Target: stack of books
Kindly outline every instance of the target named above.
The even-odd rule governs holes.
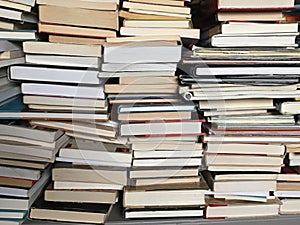
[[[56,130],[35,128],[25,123],[21,124],[11,123],[13,124],[1,124],[0,144],[1,148],[0,168],[1,172],[0,186],[1,202],[0,200],[1,222],[3,224],[21,224],[27,217],[31,206],[39,196],[47,185],[51,175],[51,167],[55,160],[55,156],[59,149],[66,146],[70,140],[62,131]]]
[[[228,38],[231,44],[214,45],[217,46],[234,48],[195,48],[192,57],[189,52],[184,56],[180,66],[181,72],[179,76],[181,84],[180,93],[185,99],[198,103],[199,109],[208,122],[204,126],[204,130],[208,135],[202,139],[205,144],[204,159],[203,163],[207,172],[203,173],[210,187],[208,204],[206,218],[229,218],[278,215],[280,202],[276,196],[269,194],[276,191],[277,174],[281,172],[286,153],[286,144],[295,147],[299,144],[299,126],[295,124],[295,119],[291,112],[284,113],[284,102],[299,96],[298,84],[300,75],[294,69],[298,67],[298,51],[293,49],[263,48],[239,48],[243,47],[282,47],[295,46],[295,40],[298,30],[298,24],[284,24],[232,22],[221,24],[222,29],[232,33],[217,35],[211,39],[216,40],[220,38]],[[294,3],[276,1],[277,6],[272,6],[274,10],[256,11],[267,8],[263,3],[249,1],[237,2],[244,5],[233,6],[237,1],[226,1],[219,1],[219,19],[223,16],[236,14],[236,20],[245,20],[241,16],[250,16],[254,13],[264,16],[273,13],[282,13],[282,9],[286,7],[292,7]],[[281,46],[277,39],[272,46],[273,39],[269,36],[283,36],[292,32],[292,42]],[[235,36],[239,38],[251,37],[267,37],[265,43],[257,39],[252,45],[248,39],[245,44],[236,40]],[[252,9],[256,4],[256,9],[249,13],[234,11],[248,8]],[[284,27],[289,27],[294,30],[280,31]],[[256,21],[263,21],[258,16]],[[283,110],[279,109],[282,103]],[[272,1],[265,4],[276,3]]]
[[[294,8],[294,0],[284,1],[286,0],[278,1],[264,1],[264,2],[248,0],[249,1],[220,0],[218,3],[218,11],[217,16],[219,21],[224,23],[218,29],[214,28],[212,29],[218,32],[219,30],[221,34],[214,35],[207,41],[214,47],[292,47],[296,46],[296,38],[298,34],[298,23],[277,23],[284,19],[283,11]]]
[[[191,19],[192,17],[191,12],[191,8],[187,6],[190,1],[180,0],[181,1],[175,0],[162,1],[160,0],[152,0],[148,1],[144,0],[131,0],[123,2],[123,8],[128,11],[122,10],[119,16],[124,18],[123,27],[121,27],[120,34],[123,36],[134,36],[157,35],[178,35],[183,38],[196,39],[200,39],[200,29],[194,29]]]
[[[24,54],[22,50],[22,42],[28,40],[34,40],[37,38],[36,33],[37,16],[34,12],[35,8],[33,6],[35,5],[35,1],[20,1],[16,2],[6,1],[1,1],[0,4],[0,73],[0,108],[4,111],[15,104],[10,104],[8,103],[17,99],[21,92],[19,85],[13,83],[8,80],[8,67],[15,64],[24,63]]]
[[[175,74],[177,63],[181,57],[181,44],[179,36],[158,36],[154,37],[148,36],[142,37],[114,38],[108,38],[104,48],[103,63],[99,74],[99,78],[108,80],[105,85],[105,93],[108,94],[109,103],[114,105],[121,104],[156,103],[170,103],[179,102],[178,97],[178,84]],[[115,117],[118,113],[116,107],[112,107],[112,113]]]
[[[104,223],[109,215],[113,206],[118,202],[120,193],[118,192],[124,188],[127,184],[127,169],[131,164],[131,154],[122,146],[118,146],[115,144],[106,144],[99,142],[93,142],[85,140],[74,139],[69,147],[61,149],[59,155],[56,159],[57,162],[52,171],[52,182],[45,191],[45,195],[38,200],[33,206],[30,213],[30,218],[36,219],[72,222],[93,223]]]
[[[283,169],[283,173],[278,175],[277,180],[277,187],[275,193],[274,191],[274,195],[281,199],[280,214],[299,214],[299,204],[300,190],[299,186],[300,178],[299,171],[295,170],[294,170],[290,167],[286,167]]]
[[[203,214],[203,210],[200,206],[204,205],[204,191],[198,173],[202,158],[202,145],[198,143],[198,136],[202,135],[201,120],[197,119],[197,111],[195,105],[185,103],[178,95],[178,82],[175,74],[177,64],[181,57],[181,42],[179,36],[141,36],[143,37],[108,38],[104,48],[104,61],[99,77],[101,79],[105,78],[109,79],[104,88],[109,100],[114,118],[120,121],[119,135],[123,138],[128,138],[128,142],[132,156],[132,167],[129,175],[130,179],[124,194],[124,204],[126,208],[126,218],[183,217],[193,215],[200,218]],[[182,203],[192,193],[198,193],[192,202]],[[132,202],[132,196],[136,196],[137,202]],[[193,202],[196,198],[203,200],[197,203]],[[149,208],[146,210],[139,210],[141,206]],[[138,193],[144,193],[147,195],[139,197]],[[166,199],[154,197],[165,195]],[[179,214],[176,208],[181,209]]]

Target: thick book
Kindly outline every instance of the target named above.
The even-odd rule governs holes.
[[[52,177],[53,181],[62,181],[66,182],[66,181],[70,182],[97,183],[112,184],[123,185],[127,185],[127,170],[123,168],[110,167],[106,167],[100,168],[102,167],[86,168],[75,168],[64,166],[54,168],[53,171]]]
[[[14,80],[23,81],[32,81],[43,82],[62,83],[83,84],[90,85],[100,85],[101,81],[98,77],[98,71],[89,70],[69,69],[51,68],[45,67],[23,66],[11,66],[10,69],[10,79]]]
[[[71,189],[67,190],[67,189],[63,190],[55,189],[53,188],[53,184],[50,184],[46,190],[45,193],[45,198],[44,196],[45,201],[56,202],[73,202],[84,203],[105,204],[115,204],[118,199],[118,191],[114,190],[96,190],[98,189],[92,190],[73,190]]]
[[[104,63],[135,63],[137,62],[142,63],[160,62],[159,63],[167,62],[166,63],[174,62],[178,62],[181,58],[181,54],[182,46],[177,44],[173,44],[171,45],[165,42],[157,41],[153,41],[150,45],[146,45],[147,43],[140,42],[139,44],[125,44],[127,45],[121,44],[118,45],[114,44],[107,44],[104,48]]]
[[[44,5],[39,5],[39,18],[40,22],[45,23],[59,24],[64,25],[79,26],[97,28],[101,28],[118,30],[119,27],[118,22],[118,15],[117,11],[101,11],[86,9],[75,8],[63,7]],[[79,17],[76,15],[82,15]]]
[[[56,55],[71,56],[77,56],[96,57],[101,57],[102,53],[102,46],[100,45],[87,45],[65,44],[57,43],[41,42],[24,42],[23,45],[24,51],[25,53],[36,54]]]
[[[153,186],[147,189],[146,187],[129,188],[124,189],[123,204],[125,208],[130,208],[153,207],[159,207],[163,208],[167,207],[186,206],[184,207],[191,206],[198,206],[205,205],[205,197],[206,187],[201,187],[200,183],[197,184],[189,185],[180,188],[176,187],[172,190],[172,185],[168,185],[167,188],[161,187],[155,188],[157,187]]]
[[[280,203],[278,199],[268,201],[267,203],[259,203],[244,201],[230,201],[218,200],[212,198],[208,200],[208,206],[206,212],[206,219],[225,219],[236,218],[259,217],[274,216],[278,216],[279,209]]]
[[[34,204],[31,210],[30,215],[30,219],[48,220],[57,221],[72,222],[85,223],[90,223],[103,224],[106,220],[112,208],[112,205],[108,204],[79,203],[54,202],[44,201],[42,197]]]

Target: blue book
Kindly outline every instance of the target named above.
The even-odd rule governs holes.
[[[20,112],[27,108],[25,104],[24,106],[23,99],[22,95],[18,95],[18,96],[11,98],[6,101],[2,102],[0,105],[0,112]]]

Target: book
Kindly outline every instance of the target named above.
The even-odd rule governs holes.
[[[168,105],[156,104],[155,104],[147,106],[148,105],[139,105],[129,106],[123,105],[119,106],[119,113],[129,113],[148,112],[171,112],[175,111],[176,112],[191,111],[195,111],[195,106],[193,105],[176,105]]]
[[[280,155],[284,155],[285,151],[285,146],[283,145],[278,145],[264,144],[266,145],[260,144],[251,144],[231,143],[218,144],[216,143],[208,143],[207,146],[206,151],[207,153],[228,154],[261,154]]]
[[[76,99],[79,98],[94,99],[92,100],[100,99],[100,100],[105,98],[104,93],[101,86],[80,86],[62,85],[35,83],[22,83],[21,87],[23,95],[38,95],[47,96],[64,97],[68,97]]]
[[[206,219],[227,219],[232,218],[259,217],[274,216],[278,216],[279,208],[279,200],[271,200],[266,203],[259,203],[243,201],[227,201],[214,199],[210,198],[208,202],[208,206],[206,212]]]
[[[102,63],[101,66],[101,71],[108,72],[133,72],[137,71],[141,72],[152,71],[162,71],[160,72],[167,71],[176,71],[176,66],[178,66],[174,63],[133,63],[135,64],[127,63]],[[141,78],[137,78],[134,82],[136,85],[138,81],[142,83],[141,80]],[[142,80],[147,80],[147,77],[150,81],[155,82],[152,78],[150,80],[146,75]],[[161,78],[156,78],[159,79],[158,83],[162,82],[164,79],[163,77]],[[134,77],[129,77],[126,79],[134,79]],[[120,80],[126,80],[125,76],[123,79],[121,78]],[[174,80],[174,77],[169,77],[169,78]],[[124,83],[123,83],[120,81],[120,84],[126,84]]]
[[[197,167],[191,167],[181,168],[183,167],[178,168],[178,167],[171,168],[165,169],[167,168],[156,168],[151,167],[147,168],[133,168],[130,170],[129,177],[131,179],[151,178],[155,177],[157,178],[176,177],[197,177],[198,175],[199,168]]]
[[[153,86],[152,84],[148,85],[140,85],[142,84],[134,85],[135,84],[130,85],[124,84],[126,85],[118,84],[105,84],[104,88],[104,92],[108,94],[113,93],[120,93],[124,94],[133,93],[147,93],[151,94],[152,93],[177,93],[178,85],[174,84],[165,84],[157,85]],[[99,76],[101,76],[102,75],[100,72]]]
[[[72,67],[89,68],[98,69],[100,64],[100,58],[96,57],[91,57],[71,56],[67,56],[47,55],[26,54],[25,61],[29,64],[46,65],[57,66]]]
[[[296,41],[297,34],[292,34],[294,33],[288,34],[289,33],[285,34],[275,33],[274,34],[264,35],[256,34],[258,35],[252,35],[248,34],[235,36],[233,35],[226,35],[224,34],[214,35],[211,40],[211,46],[216,47],[295,47],[297,46]]]
[[[188,186],[183,189],[171,189],[171,190],[160,188],[161,189],[149,188],[151,189],[143,188],[125,188],[124,193],[124,207],[129,208],[152,207],[159,207],[163,208],[173,206],[171,207],[182,206],[198,206],[205,205],[205,201],[204,197],[205,193],[205,189],[195,185],[195,187],[188,187]]]
[[[34,205],[31,210],[30,215],[30,219],[50,220],[57,221],[74,222],[83,223],[92,223],[101,224],[105,222],[111,210],[112,205],[108,204],[79,203],[52,202],[46,201],[45,202],[41,197]]]
[[[94,107],[95,109],[100,108],[104,108],[108,105],[107,104],[106,100],[94,99],[96,100],[91,99],[79,98],[56,97],[47,96],[33,95],[25,95],[24,97],[23,95],[23,100],[24,104],[32,104],[43,105],[56,106],[83,107]]]
[[[101,57],[102,53],[102,46],[100,45],[91,45],[63,44],[59,43],[39,42],[24,42],[23,44],[24,52],[26,53],[35,54],[60,55],[67,56],[65,55],[73,56],[77,56],[96,57]]]
[[[127,172],[126,170],[121,168],[115,169],[113,167],[99,168],[95,167],[94,169],[89,169],[75,168],[69,167],[71,168],[54,168],[52,171],[52,177],[53,181],[60,181],[77,182],[98,183],[111,184],[126,185],[127,183]]]
[[[41,82],[64,83],[79,84],[94,85],[100,85],[101,80],[98,77],[98,72],[90,70],[69,69],[51,68],[45,67],[23,66],[10,66],[10,79],[14,80],[23,81],[37,81]]]
[[[1,8],[0,9],[0,14],[3,19],[13,20],[15,21],[24,22],[33,23],[37,23],[37,19],[36,16],[30,13],[26,12],[18,11],[9,9]]]
[[[282,20],[283,18],[283,13],[280,11],[266,11],[262,13],[261,11],[251,11],[247,12],[243,11],[221,11],[217,13],[218,21],[265,21],[273,22]]]
[[[63,190],[53,189],[52,185],[50,185],[45,191],[45,198],[44,196],[45,201],[56,202],[73,202],[101,204],[115,204],[118,199],[118,191],[110,190],[71,190],[73,189],[67,190]]]
[[[32,30],[33,31],[27,30],[16,30],[10,31],[12,30],[5,31],[7,30],[1,30],[0,33],[0,40],[18,41],[23,41],[36,40],[38,39],[36,35],[36,31]]]
[[[119,184],[115,184],[97,183],[81,182],[77,182],[59,181],[54,181],[54,188],[60,190],[78,189],[83,190],[93,190],[97,189],[104,190],[123,190],[124,186],[124,185]]]
[[[53,35],[49,35],[49,42],[54,43],[72,44],[82,44],[99,45],[103,45],[105,41],[104,39],[94,38],[81,37],[67,36]]]
[[[164,20],[176,20],[181,19],[183,18],[177,15],[171,16],[173,15],[154,15],[150,14],[140,13],[129,12],[124,10],[120,10],[119,12],[119,16],[122,18],[134,20],[137,19],[141,19]]]
[[[109,46],[105,46],[104,49],[104,59],[103,57],[105,63],[135,63],[137,62],[142,63],[161,62],[159,63],[168,62],[166,63],[174,62],[178,62],[181,57],[181,45],[166,46],[162,43],[158,41],[156,43],[155,40],[151,46],[143,46],[142,43],[138,45],[131,45]]]
[[[48,165],[50,163],[46,162],[39,162],[27,160],[10,159],[9,156],[7,160],[3,155],[3,158],[0,159],[0,164],[6,166],[15,166],[24,168],[35,169],[45,169]]]
[[[67,121],[75,120],[96,121],[107,121],[108,119],[108,115],[104,114],[100,114],[80,113],[75,113],[77,114],[71,113],[62,113],[34,112],[0,112],[0,119],[5,119],[10,118],[26,120],[69,120]]]
[[[120,132],[121,136],[179,136],[184,135],[188,136],[197,135],[201,135],[202,131],[201,127],[202,121],[200,120],[183,120],[181,121],[175,121],[153,122],[136,123],[126,124],[121,124]],[[163,130],[162,127],[162,123],[163,125]]]
[[[31,121],[31,124],[35,126],[57,129],[63,130],[68,132],[72,132],[80,134],[80,133],[90,135],[94,135],[99,137],[114,138],[116,137],[116,128],[114,128],[109,122],[97,123],[90,123],[82,121],[75,122],[74,120],[71,124],[71,122],[63,121]]]
[[[253,1],[247,0],[248,1],[232,0],[219,0],[218,3],[218,9],[223,10],[250,9],[254,10],[255,9],[261,10],[262,9],[277,9],[279,10],[285,8],[293,8],[294,6],[294,1],[292,0],[285,1],[283,0],[274,1],[268,0],[263,2],[263,3],[257,0]]]
[[[179,208],[171,209],[173,208],[161,209],[129,209],[125,210],[125,218],[128,219],[135,219],[156,218],[174,218],[195,217],[203,217],[204,213],[203,208],[198,207],[200,208]]]
[[[175,6],[183,6],[181,7],[185,6],[185,4],[186,2],[190,2],[191,1],[179,1],[169,0],[165,1],[159,0],[152,0],[148,1],[144,0],[129,0],[129,2],[145,3],[152,4],[162,5]]]
[[[58,6],[65,7],[70,7],[70,5],[74,8],[88,9],[97,10],[113,11],[117,10],[117,6],[116,2],[111,1],[105,2],[85,1],[79,0],[74,1],[72,0],[71,1],[69,0],[62,2],[58,0],[51,1],[47,0],[37,0],[37,4],[42,5]]]
[[[33,140],[48,142],[50,143],[55,141],[63,135],[63,133],[61,130],[41,129],[36,128],[28,126],[22,126],[15,124],[9,125],[1,124],[0,127],[0,135],[3,136],[9,136],[20,137]]]
[[[123,4],[123,8],[134,9],[145,10],[162,12],[171,13],[185,14],[188,15],[190,14],[191,9],[187,7],[181,7],[164,5],[154,4],[147,2],[147,4],[138,2],[126,1]]]
[[[124,36],[135,36],[154,35],[178,35],[182,38],[200,39],[200,29],[190,29],[182,28],[184,29],[176,28],[167,28],[169,29],[163,28],[157,28],[141,27],[143,28],[137,27],[121,27],[120,32],[121,35]]]
[[[130,153],[116,152],[110,152],[105,149],[101,150],[89,150],[78,148],[80,149],[62,148],[59,153],[59,157],[65,158],[69,158],[87,160],[97,160],[105,162],[114,162],[122,164],[128,164],[130,165],[132,161],[132,156]]]
[[[296,23],[283,23],[279,24],[273,23],[260,23],[240,22],[229,22],[221,25],[221,30],[222,34],[239,34],[250,33],[252,34],[257,33],[261,34],[270,33],[297,33],[298,31],[298,24]]]
[[[69,25],[65,25],[51,24],[39,22],[38,25],[38,29],[39,33],[43,33],[55,35],[66,35],[78,37],[98,38],[102,38],[103,39],[107,37],[114,38],[116,37],[116,32],[111,30],[101,29],[97,28],[77,27],[76,27]]]
[[[109,29],[118,30],[119,25],[118,24],[118,15],[116,11],[102,11],[86,9],[75,8],[63,7],[59,6],[39,5],[39,18],[40,22],[45,23],[59,24],[64,25],[79,26],[97,28],[104,28]],[[75,15],[81,15],[80,18]]]
[[[159,119],[168,120],[187,120],[192,118],[191,112],[149,112],[147,113],[144,112],[140,113],[126,113],[118,114],[118,120],[125,121],[136,121],[155,120]]]
[[[152,20],[124,20],[123,25],[125,27],[136,27],[143,28],[141,27],[148,28],[160,28],[164,27],[169,28],[191,28],[191,21],[187,20],[156,20],[158,21]]]
[[[0,166],[2,172],[1,173],[1,177],[6,177],[22,179],[32,180],[36,180],[40,179],[42,173],[41,170],[28,169],[13,167],[4,166]]]
[[[35,6],[36,0],[11,0],[9,1],[13,2],[26,5],[31,6],[33,6],[31,7]]]
[[[279,104],[278,104],[277,108],[281,114],[284,114],[295,115],[300,113],[300,103],[296,101],[297,102],[283,102]]]

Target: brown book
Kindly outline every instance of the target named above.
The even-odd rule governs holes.
[[[95,189],[93,190],[89,190],[73,189],[65,190],[53,189],[53,184],[50,184],[46,191],[45,192],[45,199],[46,201],[63,202],[73,202],[88,203],[115,204],[118,198],[118,191],[114,190],[99,190]]]
[[[0,185],[7,186],[15,187],[26,188],[31,188],[34,184],[37,181],[32,180],[22,179],[6,177],[0,177]]]
[[[11,51],[1,52],[0,55],[0,59],[8,59],[19,58],[24,56],[24,52],[22,51],[16,50],[18,51]]]
[[[77,27],[64,25],[60,25],[43,23],[38,23],[38,28],[40,33],[45,33],[59,35],[80,36],[84,37],[101,38],[107,38],[105,37],[115,38],[116,36],[116,32],[111,30],[100,29],[81,27]]]
[[[118,22],[118,15],[117,11],[100,11],[85,9],[70,8],[66,7],[47,6],[39,6],[39,18],[41,22],[48,23],[61,24],[63,25],[80,26],[98,28],[104,28],[118,30],[119,27]]]
[[[113,2],[96,2],[92,0],[63,0],[65,1],[57,0],[37,0],[37,4],[40,5],[46,5],[57,6],[75,8],[87,9],[98,10],[105,10],[113,11],[117,10],[117,4]]]

